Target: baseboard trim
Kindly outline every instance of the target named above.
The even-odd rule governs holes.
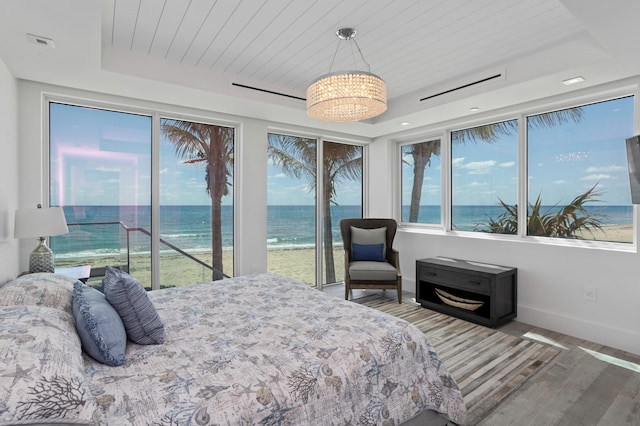
[[[640,356],[640,333],[632,330],[616,328],[544,310],[536,307],[518,304],[518,316],[515,320],[531,325],[555,331],[635,354]]]
[[[560,314],[542,309],[534,306],[525,305],[518,303],[518,314],[515,320],[524,323],[558,332],[635,354],[640,356],[640,333],[634,330],[615,328],[581,319]],[[416,285],[414,280],[403,279],[403,291],[412,292],[416,295]]]

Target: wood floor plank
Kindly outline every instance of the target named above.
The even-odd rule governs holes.
[[[640,422],[640,374],[636,373],[630,373],[627,378],[625,385],[621,387],[616,397],[600,420],[600,424],[605,425],[638,425]]]
[[[524,360],[521,366],[522,370],[514,369],[511,375],[506,375],[505,380],[511,380],[500,390],[510,396],[504,398],[499,392],[484,400],[476,402],[477,410],[490,409],[499,401],[498,405],[482,419],[469,425],[492,426],[512,425],[523,426],[565,426],[578,425],[583,426],[596,425],[601,426],[640,425],[640,356],[560,333],[525,324],[517,321],[511,321],[498,329],[502,332],[525,339],[545,341],[548,347],[560,348],[560,354],[553,353],[545,359],[545,353],[539,354],[541,362],[547,363],[533,375],[527,375],[528,368],[536,368]],[[440,344],[438,351],[454,354],[456,362],[454,367],[464,369],[464,361],[483,354],[465,352],[464,344],[453,345],[446,342],[452,338],[449,319],[444,318],[427,334],[432,341]],[[469,381],[479,393],[481,387],[491,385],[484,382],[481,374],[476,377],[477,382]],[[403,300],[411,300],[412,294],[403,294]],[[487,346],[492,341],[487,338]],[[414,319],[417,312],[412,313]]]
[[[577,425],[598,424],[609,407],[613,402],[619,391],[619,384],[626,382],[629,373],[622,368],[612,365],[608,365],[591,381],[589,385],[570,406],[560,419],[561,424],[573,424]]]

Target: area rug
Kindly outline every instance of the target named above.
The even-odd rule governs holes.
[[[560,352],[557,348],[525,339],[429,310],[418,305],[400,304],[387,298],[375,297],[368,297],[354,301],[403,319],[415,325],[428,336],[449,371],[456,380],[462,392],[468,410],[467,425],[475,425],[556,356]]]

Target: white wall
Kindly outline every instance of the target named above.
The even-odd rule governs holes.
[[[441,230],[430,230],[401,227],[393,245],[400,253],[404,289],[415,292],[415,260],[424,258],[442,256],[510,266],[518,268],[518,321],[557,331],[635,353],[640,355],[640,257],[635,246],[604,249],[586,245],[580,246],[560,241],[545,243],[525,238],[508,238],[478,234],[470,235],[447,233]],[[375,140],[371,148],[371,168],[377,171],[372,178],[371,193],[372,201],[370,215],[375,216],[389,215],[393,210],[392,206],[399,205],[397,169],[398,142],[431,134],[443,134],[443,129],[463,126],[459,123],[441,123],[431,128],[412,131],[413,135],[400,134]],[[617,87],[639,84],[637,79],[607,85],[578,95],[586,99],[615,92]],[[557,98],[514,107],[510,114],[529,108],[555,103]],[[583,289],[589,285],[598,289],[596,302],[585,300]],[[634,220],[637,225],[639,209],[636,207]],[[379,187],[384,189],[384,194],[377,191]]]
[[[14,214],[18,204],[17,130],[17,84],[16,80],[0,58],[0,145],[2,153],[0,157],[0,257],[0,284],[5,282],[17,276],[19,272],[18,255],[18,241],[13,238],[14,222]]]

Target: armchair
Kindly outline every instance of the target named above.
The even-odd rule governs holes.
[[[402,279],[399,260],[399,253],[392,248],[393,241],[397,228],[397,222],[392,219],[362,218],[341,219],[340,227],[345,254],[345,299],[349,300],[350,289],[396,289],[398,296],[398,302],[402,304]]]

